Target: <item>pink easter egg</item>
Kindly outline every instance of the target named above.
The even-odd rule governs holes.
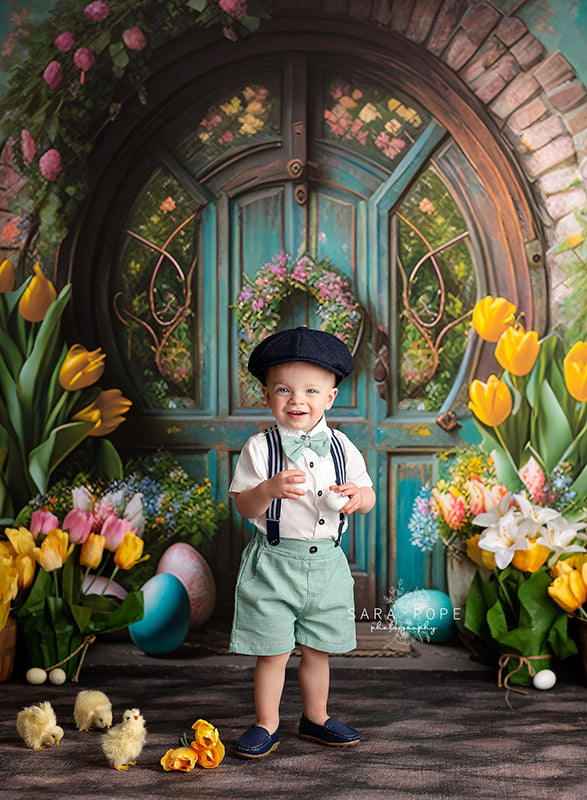
[[[156,574],[169,573],[177,577],[183,584],[188,594],[190,602],[190,629],[196,628],[204,624],[210,617],[214,609],[216,597],[215,581],[211,569],[205,560],[195,548],[187,543],[179,542],[170,546],[162,555],[156,570]]]
[[[101,594],[105,588],[104,594],[112,596],[122,600],[126,597],[127,591],[121,585],[114,581],[110,581],[108,586],[108,578],[103,576],[94,576],[90,574],[83,579],[83,594]]]

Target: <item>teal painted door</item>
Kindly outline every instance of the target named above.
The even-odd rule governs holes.
[[[243,331],[238,328],[235,304],[247,281],[254,282],[263,264],[284,250],[294,259],[306,253],[319,260],[326,256],[346,277],[365,314],[352,377],[343,384],[329,422],[347,433],[364,454],[377,494],[377,507],[367,516],[354,518],[343,544],[355,575],[358,608],[371,616],[395,587],[443,586],[443,561],[425,556],[408,541],[407,524],[416,492],[432,474],[434,451],[455,444],[455,434],[446,432],[434,421],[439,411],[463,407],[462,385],[472,368],[474,355],[458,316],[469,309],[483,280],[484,258],[476,242],[473,216],[465,218],[453,173],[469,169],[458,149],[425,109],[387,83],[337,61],[298,53],[247,67],[240,76],[221,76],[209,86],[209,94],[173,120],[149,150],[152,175],[130,218],[119,270],[119,298],[135,285],[146,250],[154,251],[158,272],[148,279],[152,307],[158,304],[173,318],[173,302],[183,309],[181,322],[158,355],[156,369],[144,344],[144,327],[120,326],[118,335],[128,352],[128,364],[145,409],[126,429],[130,442],[170,447],[196,478],[210,477],[220,500],[224,498],[238,454],[247,437],[266,426],[271,419],[245,382],[238,353]],[[232,509],[231,523],[217,541],[215,572],[226,588],[225,608],[248,526]],[[305,291],[296,291],[279,309],[279,328],[320,324],[315,300]],[[446,346],[439,346],[439,330]]]

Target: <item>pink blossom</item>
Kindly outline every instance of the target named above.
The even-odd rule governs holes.
[[[531,498],[534,503],[538,503],[542,501],[546,479],[542,469],[533,456],[529,460],[520,471],[520,476],[530,494]]]
[[[22,153],[24,158],[27,163],[31,163],[35,155],[36,151],[36,147],[33,139],[28,130],[23,129],[21,135],[21,143]]]
[[[147,40],[144,34],[139,27],[135,26],[135,27],[125,30],[122,36],[124,44],[131,50],[140,51],[146,46]]]
[[[100,532],[105,538],[105,548],[112,552],[116,551],[117,547],[122,541],[127,531],[136,533],[136,529],[130,527],[127,521],[119,518],[114,514],[110,514],[103,522]]]
[[[30,528],[31,534],[35,537],[40,533],[47,534],[54,528],[59,528],[59,519],[52,513],[48,511],[38,510],[32,513]]]
[[[89,20],[96,22],[101,21],[107,17],[110,12],[108,5],[100,0],[94,0],[96,1],[91,3],[84,9],[84,13]]]
[[[80,509],[74,508],[64,517],[62,528],[69,531],[69,538],[71,542],[78,544],[85,542],[91,532],[93,524],[93,517],[91,513],[84,511]]]
[[[43,78],[52,89],[56,88],[62,79],[61,66],[58,61],[51,61],[43,73]]]
[[[113,504],[109,498],[97,501],[94,505],[93,512],[95,530],[99,530],[106,519],[108,517],[114,513],[115,509]]]
[[[75,53],[74,58],[74,62],[77,67],[83,71],[89,70],[95,63],[95,55],[88,47],[80,47]]]
[[[40,158],[39,165],[41,173],[46,180],[53,181],[57,178],[62,169],[61,154],[55,149],[50,149]]]
[[[62,33],[56,37],[54,41],[54,45],[61,51],[69,51],[75,42],[75,37],[71,32],[67,31]]]
[[[247,5],[246,0],[219,0],[219,6],[229,15],[238,20],[243,18],[247,13]]]

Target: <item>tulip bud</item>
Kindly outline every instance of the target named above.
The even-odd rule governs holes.
[[[139,562],[149,559],[149,554],[141,558],[143,550],[144,544],[143,540],[134,533],[127,531],[122,541],[117,548],[114,557],[114,562],[120,569],[129,570]]]
[[[472,322],[474,328],[480,337],[487,341],[496,342],[508,326],[513,325],[516,308],[513,304],[504,298],[500,297],[494,298],[491,296],[486,296],[476,304],[473,311]]]
[[[102,375],[105,367],[104,363],[105,357],[100,348],[90,352],[79,343],[71,347],[65,357],[59,372],[59,380],[61,387],[67,391],[74,391],[85,388],[95,383]]]
[[[57,293],[52,283],[45,277],[38,264],[34,264],[34,273],[35,273],[22,295],[18,305],[19,312],[24,319],[30,322],[39,322],[43,320],[49,308],[56,298]]]
[[[500,337],[495,349],[495,355],[501,366],[512,374],[518,376],[523,376],[529,373],[533,367],[537,359],[540,347],[538,340],[538,334],[534,331],[525,332],[522,326],[508,327]]]
[[[498,379],[495,375],[491,375],[486,384],[479,380],[475,380],[471,383],[469,391],[471,400],[469,407],[482,423],[490,427],[496,427],[505,421],[512,409],[512,399],[507,385]]]
[[[101,562],[106,540],[101,534],[90,533],[86,540],[82,544],[80,552],[80,562],[81,566],[92,569],[97,569]]]
[[[564,360],[564,369],[566,386],[573,398],[581,402],[587,401],[587,342],[580,341],[575,344],[568,353]]]
[[[13,265],[11,261],[6,258],[0,265],[0,294],[12,291],[14,288],[16,280],[16,273]]]

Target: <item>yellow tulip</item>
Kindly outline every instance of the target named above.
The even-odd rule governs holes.
[[[559,564],[563,563],[576,570],[581,571],[584,566],[587,565],[587,553],[575,553],[563,561],[556,562]]]
[[[16,553],[12,545],[9,541],[7,542],[0,541],[0,560],[3,558],[7,558],[11,560],[15,557]]]
[[[564,360],[564,369],[566,385],[569,392],[573,398],[581,402],[587,401],[587,342],[580,341],[575,344],[568,353]]]
[[[549,555],[550,551],[545,545],[537,544],[536,539],[530,539],[530,548],[523,550],[515,550],[512,563],[515,568],[521,571],[534,573],[544,564]]]
[[[18,580],[18,574],[16,569],[12,566],[7,567],[3,566],[0,570],[0,603],[8,603],[16,597],[19,589]]]
[[[35,263],[34,268],[35,273],[22,295],[18,305],[19,312],[24,319],[30,322],[39,322],[43,320],[49,308],[56,298],[57,293],[53,285],[44,275],[39,265]]]
[[[556,578],[548,588],[548,592],[552,599],[564,610],[570,613],[581,607],[587,601],[587,587],[580,573],[575,570],[573,570]]]
[[[471,561],[484,568],[490,570],[495,568],[496,564],[493,552],[480,548],[478,542],[482,534],[478,533],[466,540],[466,552]]]
[[[18,574],[19,587],[25,590],[31,586],[35,575],[36,567],[36,563],[31,553],[24,554],[19,554],[14,560],[14,566]]]
[[[22,526],[17,529],[11,528],[6,528],[5,533],[11,544],[17,554],[26,554],[31,552],[35,546],[35,539],[29,530]]]
[[[82,344],[75,344],[69,350],[64,359],[59,372],[59,381],[62,388],[68,391],[74,391],[85,388],[95,383],[102,376],[105,366],[104,362],[105,357],[100,348],[90,352]]]
[[[49,572],[62,567],[68,556],[68,548],[69,538],[68,533],[59,529],[52,529],[42,543],[40,547],[35,547],[32,552],[35,558],[41,567]]]
[[[98,568],[101,562],[106,540],[102,535],[91,532],[81,546],[80,555],[80,565],[92,569]]]
[[[16,275],[14,267],[11,261],[6,258],[0,265],[0,293],[4,293],[12,291],[14,288],[16,280]]]
[[[192,745],[192,747],[212,748],[218,743],[219,739],[218,729],[205,720],[199,718],[192,726],[192,728],[195,732],[195,741]]]
[[[142,556],[144,544],[143,540],[134,533],[127,531],[123,539],[116,549],[114,557],[114,562],[118,568],[129,570],[138,563],[148,559],[150,555]]]
[[[222,742],[219,741],[213,748],[198,748],[198,764],[203,767],[208,769],[217,767],[223,759],[225,754],[225,748]]]
[[[476,303],[473,311],[472,322],[474,328],[480,337],[487,341],[496,343],[506,328],[514,323],[514,316],[516,308],[511,302],[501,297],[487,296]]]
[[[131,406],[132,402],[123,396],[119,389],[112,389],[101,392],[94,402],[74,415],[74,419],[78,420],[95,422],[97,417],[97,421],[89,436],[104,436],[110,434],[125,420],[123,416]]]
[[[189,747],[180,747],[175,749],[169,749],[165,755],[161,758],[160,762],[165,771],[178,770],[186,772],[192,770],[197,762],[198,756],[195,750]]]
[[[508,387],[494,375],[490,375],[487,384],[479,380],[475,380],[471,383],[469,391],[471,400],[469,407],[482,423],[490,427],[498,426],[508,417],[512,409],[512,399]]]
[[[508,327],[499,339],[495,349],[495,356],[502,367],[514,375],[523,376],[529,373],[533,367],[537,359],[540,347],[538,340],[538,334],[534,331],[525,332],[522,326]]]
[[[567,560],[562,560],[553,565],[550,570],[550,573],[553,578],[557,578],[569,572],[573,571],[573,568],[569,565]]]

